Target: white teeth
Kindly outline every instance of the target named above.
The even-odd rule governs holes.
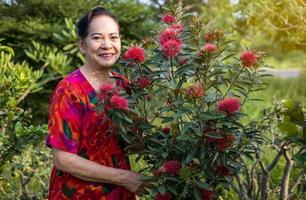
[[[113,55],[111,54],[100,54],[100,56],[105,57],[111,57]]]

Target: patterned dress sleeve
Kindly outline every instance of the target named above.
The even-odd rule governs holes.
[[[78,153],[79,148],[81,131],[82,111],[82,103],[80,99],[73,90],[69,88],[69,83],[64,82],[58,86],[54,92],[51,98],[50,105],[50,111],[48,125],[48,135],[46,141],[46,145],[51,148],[55,148],[72,153]]]

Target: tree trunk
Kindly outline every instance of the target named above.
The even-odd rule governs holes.
[[[282,200],[286,200],[288,199],[289,183],[290,174],[292,169],[293,163],[293,162],[290,157],[287,149],[284,150],[284,155],[286,160],[286,164],[281,184],[280,197],[279,199]]]

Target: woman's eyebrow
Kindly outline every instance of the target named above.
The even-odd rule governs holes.
[[[103,36],[103,34],[102,33],[94,32],[96,33],[92,33],[90,36],[98,35]],[[119,33],[115,32],[111,33],[108,34],[110,35],[119,35]]]

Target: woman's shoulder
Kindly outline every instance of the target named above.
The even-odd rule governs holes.
[[[54,92],[57,93],[65,93],[70,92],[75,93],[79,93],[80,90],[81,92],[82,77],[79,69],[76,69],[76,70],[67,75],[67,76],[60,81],[59,82],[56,87]]]

